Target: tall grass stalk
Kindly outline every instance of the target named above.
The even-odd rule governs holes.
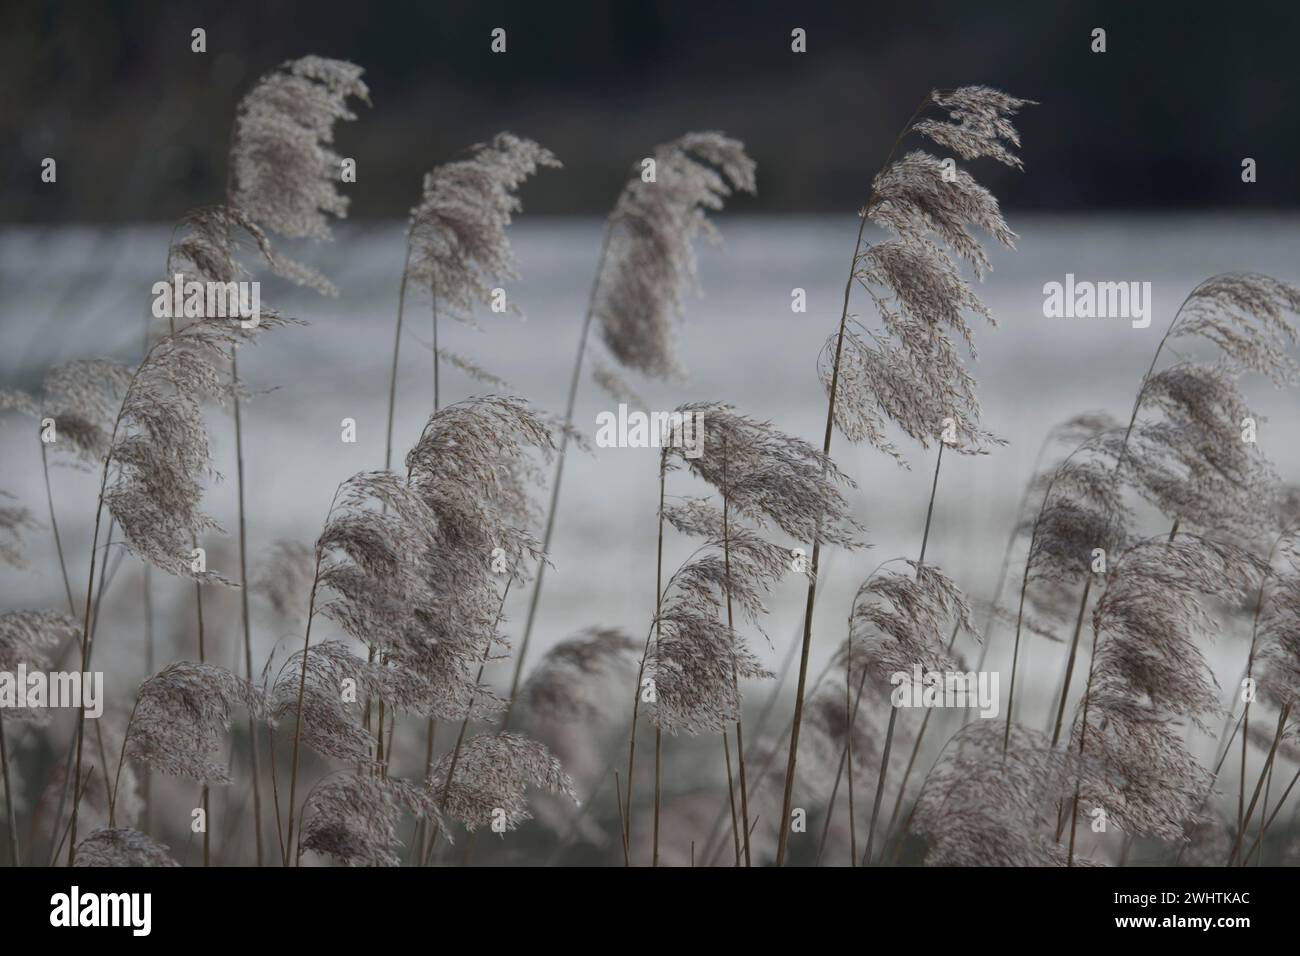
[[[815,539],[812,548],[809,570],[809,584],[806,597],[799,671],[784,786],[782,811],[778,824],[779,835],[776,862],[777,867],[784,865],[789,835],[789,822],[807,677],[807,668],[812,636],[812,618],[816,595],[821,552],[820,541]],[[868,217],[867,210],[874,197],[874,188],[859,214],[859,227],[856,235],[845,285],[830,382],[822,450],[823,456],[829,460],[835,424],[835,410],[845,333],[849,317],[849,305]],[[913,123],[925,108],[928,101],[928,96],[917,108],[898,136],[886,159],[884,166],[888,165]]]
[[[241,619],[244,640],[243,647],[246,679],[252,684],[254,678],[247,567],[247,542],[242,421],[237,360],[238,346],[231,348],[231,367],[233,416],[235,425],[236,473],[240,574]],[[263,839],[259,744],[256,721],[250,713],[248,724],[250,746],[251,786],[253,802],[256,862],[259,867],[263,862]]]
[[[661,455],[660,468],[656,570],[655,623],[648,631],[645,644],[638,668],[629,739],[628,762],[628,774],[624,801],[625,815],[624,839],[630,848],[633,787],[635,761],[637,726],[645,667],[652,638],[657,636],[662,602],[662,558],[665,492],[667,459],[665,450]],[[657,732],[656,755],[656,790],[655,813],[656,822],[653,860],[657,866],[658,846],[658,821],[659,759],[660,749]]]
[[[568,387],[563,424],[560,429],[554,474],[540,549],[543,554],[549,554],[555,525],[567,451],[581,376],[602,276],[604,272],[611,232],[608,219],[603,229],[595,274],[590,289]],[[546,561],[540,561],[537,568],[511,682],[506,708],[502,717],[501,730],[508,729],[514,701],[520,684],[539,603],[546,569]]]
[[[319,541],[316,548],[314,569],[308,604],[296,706],[295,728],[292,749],[287,823],[286,834],[282,842],[283,866],[289,867],[294,837],[296,788],[298,776],[304,699],[311,633],[320,578],[323,552]],[[336,489],[327,514],[327,524],[334,511],[335,504],[343,486],[341,483]]]

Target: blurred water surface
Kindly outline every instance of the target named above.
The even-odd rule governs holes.
[[[993,250],[994,270],[979,290],[999,324],[976,331],[980,357],[975,367],[987,425],[1010,443],[986,457],[945,456],[927,555],[976,597],[988,597],[1023,486],[1043,437],[1053,423],[1092,408],[1126,416],[1150,355],[1182,298],[1201,278],[1233,268],[1300,280],[1300,224],[1295,217],[1011,217],[1021,236],[1019,252]],[[275,539],[313,540],[337,482],[357,471],[382,466],[388,380],[404,225],[385,222],[343,226],[334,242],[293,250],[336,280],[342,294],[328,300],[268,278],[262,300],[310,324],[270,334],[241,357],[241,374],[257,394],[245,417],[250,559],[256,574]],[[726,247],[701,250],[701,296],[690,299],[678,341],[691,377],[678,385],[632,381],[652,409],[668,409],[686,400],[719,400],[820,443],[826,402],[814,370],[818,349],[835,327],[856,223],[851,215],[834,218],[721,218]],[[0,231],[0,379],[5,387],[35,387],[48,365],[89,356],[138,357],[153,282],[160,277],[170,226],[11,228]],[[571,455],[532,656],[587,625],[617,625],[643,636],[654,599],[656,453],[649,449],[606,449]],[[507,291],[528,316],[524,322],[484,312],[480,328],[443,326],[439,342],[509,381],[517,393],[548,409],[561,410],[599,240],[598,220],[545,220],[523,216],[512,230],[522,276]],[[853,589],[882,560],[918,552],[935,454],[904,443],[910,471],[869,448],[853,448],[837,435],[832,455],[859,484],[852,502],[870,533],[872,551],[831,556],[818,605],[817,662],[841,639]],[[1133,329],[1127,319],[1047,319],[1042,315],[1043,283],[1081,279],[1151,281],[1155,314],[1149,329]],[[417,297],[408,301],[395,442],[400,456],[416,437],[432,405],[430,307]],[[53,485],[74,582],[84,574],[96,475],[58,467]],[[37,443],[19,422],[6,418],[0,440],[0,486],[45,519]],[[3,574],[3,608],[63,606],[62,587],[48,534],[29,540],[30,570]],[[1293,396],[1251,381],[1248,395],[1268,418],[1259,438],[1285,478],[1300,478]],[[103,626],[123,633],[97,644],[109,655],[141,646],[138,572],[128,569],[114,581]],[[228,529],[234,529],[233,427],[227,413],[212,412],[215,466],[227,476],[209,491],[209,511]],[[803,590],[793,575],[772,596],[768,643],[757,637],[757,650],[775,666],[800,620]],[[191,590],[155,574],[155,600],[177,654],[193,643],[183,610]],[[614,406],[585,376],[575,424],[592,435],[597,412]],[[444,403],[487,390],[455,370],[443,369]],[[234,538],[208,540],[212,567],[236,577]],[[217,613],[216,645],[236,660],[237,616]],[[512,595],[512,635],[521,627],[527,594]],[[671,480],[670,495],[705,492],[680,474]],[[1055,691],[1030,678],[1026,707]],[[259,626],[259,658],[282,635]],[[343,418],[357,420],[357,443],[340,442]],[[807,290],[807,313],[791,312],[792,289]],[[852,310],[870,325],[869,299],[857,294]],[[676,539],[668,544],[668,562],[680,561],[689,548]],[[495,664],[494,681],[507,683],[508,664]]]

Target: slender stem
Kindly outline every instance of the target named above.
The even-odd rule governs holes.
[[[1013,704],[1020,644],[1020,640],[1026,595],[1032,558],[1027,558],[1020,591],[1013,651],[1013,657],[1007,709],[1007,713],[1002,750],[1005,757],[1009,742],[1009,737],[1013,716]],[[1036,521],[1030,543],[1031,555],[1034,545],[1038,522]],[[1044,501],[1044,508],[1046,503],[1046,495]],[[1040,509],[1040,519],[1042,514]]]
[[[852,645],[850,641],[845,683],[845,729],[846,742],[845,751],[847,763],[848,785],[848,813],[850,832],[850,863],[855,867],[857,863],[856,822],[854,800],[853,738],[856,727],[855,714],[850,707],[850,694],[852,667]],[[833,804],[827,811],[827,822],[829,822],[833,812]]]
[[[788,649],[783,659],[779,675],[767,698],[755,724],[753,732],[761,740],[763,731],[780,698],[781,691],[790,672],[799,644],[802,625],[800,621],[796,626]],[[710,835],[705,844],[704,858],[707,866],[712,866],[721,852],[722,842],[719,838],[726,810],[723,806],[716,815],[710,829]],[[766,748],[766,755],[759,769],[760,778],[770,765],[775,753],[772,748]],[[829,668],[829,662],[813,683],[812,694],[816,691]],[[788,721],[774,747],[778,747],[785,742],[790,726]],[[750,831],[754,830],[755,823],[751,820]],[[834,557],[833,551],[830,558]]]
[[[200,663],[206,663],[205,642],[205,632],[203,606],[202,584],[196,579],[194,584],[196,605],[198,650]],[[201,790],[201,804],[203,811],[204,822],[203,839],[203,867],[210,866],[210,841],[211,821],[209,811],[209,788],[205,782]]]
[[[733,688],[737,707],[736,732],[739,778],[741,797],[741,817],[744,851],[745,867],[752,866],[752,860],[749,836],[750,831],[748,801],[748,792],[744,753],[743,720],[737,663],[733,652],[732,665]],[[726,604],[728,629],[732,632],[734,652],[736,639],[734,627],[730,557],[728,456],[726,440],[724,436],[723,449],[723,539]],[[733,834],[735,830],[735,796],[731,784],[730,764],[728,756],[728,788],[732,806]]]
[[[408,237],[406,257],[399,286],[398,308],[394,339],[393,356],[390,372],[389,395],[384,469],[387,470],[391,468],[396,389],[401,340],[404,305],[411,251]]]
[[[95,573],[95,552],[97,548],[103,510],[103,502],[107,481],[108,470],[111,459],[111,444],[106,454],[102,468],[100,487],[91,544],[89,568],[81,644],[82,649],[81,668],[83,674],[87,670],[90,648],[90,629],[93,600]],[[82,759],[84,736],[85,708],[84,699],[78,710],[76,741],[76,752],[73,781],[73,801],[69,829],[67,866],[72,867],[75,863],[79,804],[81,796]],[[116,435],[116,423],[112,432]]]
[[[891,706],[890,717],[888,724],[885,743],[874,801],[866,848],[862,860],[862,866],[869,866],[872,854],[872,849],[876,828],[876,823],[883,796],[890,754],[897,716],[899,708]]]
[[[118,764],[109,798],[109,828],[117,826],[115,814],[122,770],[126,760],[126,750],[135,716],[139,705],[140,696],[137,692],[136,700],[124,731],[119,756]],[[107,764],[105,764],[105,774],[107,771]]]
[[[812,632],[812,615],[815,599],[820,559],[820,528],[817,538],[813,543],[805,608],[799,672],[784,785],[783,804],[778,826],[779,835],[776,862],[777,867],[783,866],[788,842],[791,806],[803,709]],[[847,281],[844,289],[842,312],[836,342],[823,443],[823,456],[829,456],[833,433],[835,405],[838,387],[840,363],[852,286],[867,218],[865,208],[861,214]]]
[[[723,745],[724,757],[727,781],[735,859],[735,866],[741,866],[740,833],[737,815],[736,800],[728,735],[724,728],[721,736]]]
[[[246,677],[251,685],[254,679],[247,568],[247,542],[242,421],[237,362],[237,345],[232,345],[231,356],[232,399],[235,430],[236,462],[240,573],[241,616],[244,639],[244,657]],[[259,867],[263,865],[262,807],[259,782],[260,772],[259,742],[254,718],[251,714],[248,720],[254,816],[256,861]]]
[[[1239,833],[1243,831],[1245,823],[1245,785],[1247,770],[1249,720],[1251,701],[1246,699],[1243,706],[1238,797],[1237,828]],[[1261,579],[1257,592],[1257,600],[1253,615],[1251,641],[1249,646],[1245,680],[1251,680],[1257,644],[1258,625],[1264,600],[1265,588],[1268,576],[1266,573]]]
[[[620,831],[620,835],[624,857],[625,866],[629,866],[628,853],[628,847],[625,835],[627,827],[622,801],[622,794],[620,784],[618,770],[613,770],[614,782],[614,788],[619,817]]]
[[[448,770],[443,786],[443,791],[440,803],[440,811],[445,810],[446,805],[476,699],[476,693],[472,693],[465,714],[461,723],[456,741],[452,751]],[[508,578],[500,600],[493,628],[494,634],[499,626],[513,579],[513,575]],[[481,683],[486,663],[490,654],[492,643],[490,637],[484,648],[475,680],[476,687]],[[435,830],[429,846],[427,861],[437,843],[441,831]]]
[[[52,495],[49,472],[47,449],[45,441],[40,441],[43,474],[52,533],[56,547],[60,570],[70,614],[76,616],[75,604],[73,596]]]
[[[8,753],[3,720],[3,708],[0,708],[0,769],[2,773],[5,792],[6,815],[11,861],[13,867],[19,867],[19,848],[16,815],[16,801],[9,766]]]
[[[1080,730],[1079,753],[1081,764],[1084,757],[1088,724],[1088,713],[1097,657],[1097,645],[1099,634],[1094,626],[1092,648],[1088,679],[1086,683],[1083,701],[1082,718]],[[1072,803],[1067,866],[1073,866],[1074,851],[1076,838],[1078,808],[1082,782],[1082,766],[1076,780],[1076,785]]]
[[[656,579],[655,620],[653,625],[647,632],[645,645],[639,664],[632,711],[629,741],[628,772],[624,802],[625,814],[624,840],[630,848],[633,783],[637,726],[645,667],[651,640],[658,632],[661,603],[662,552],[663,538],[665,472],[666,458],[661,454],[660,475],[660,490],[658,514],[658,542]]]
[[[316,549],[314,573],[310,593],[304,639],[300,679],[297,697],[295,728],[292,750],[290,788],[288,798],[288,818],[286,836],[283,842],[283,865],[287,868],[290,864],[289,854],[293,845],[296,788],[299,764],[301,733],[303,721],[302,711],[305,689],[311,631],[323,557],[321,547],[318,542]],[[332,515],[341,485],[336,490],[326,517]]]
[[[1015,518],[1005,546],[995,586],[992,593],[989,609],[983,630],[980,651],[975,670],[982,671],[989,650],[992,627],[1010,568],[1011,558],[1015,543],[1020,536],[1019,520],[1024,511],[1032,489],[1032,482],[1025,487],[1015,511]],[[1051,429],[1040,444],[1030,471],[1031,476],[1037,475],[1044,455],[1057,430]]]
[[[655,757],[654,772],[655,776],[654,799],[652,867],[659,867],[659,841],[660,831],[662,744],[662,731],[660,726],[656,725],[655,732]]]
[[[1231,866],[1237,858],[1242,842],[1258,801],[1266,778],[1273,765],[1274,759],[1285,729],[1286,721],[1290,713],[1290,704],[1283,706],[1278,719],[1277,728],[1264,764],[1255,787],[1242,824],[1238,829],[1226,866]]]
[[[1291,791],[1300,779],[1300,769],[1297,769],[1273,811],[1265,820],[1256,839],[1245,855],[1248,860],[1261,845],[1267,830],[1280,811]]]
[[[1054,750],[1058,742],[1063,723],[1063,717],[1067,701],[1073,669],[1075,664],[1081,630],[1089,597],[1092,580],[1090,575],[1086,580],[1077,616],[1076,623],[1066,664],[1064,678],[1057,710],[1051,745]]]
[[[148,676],[155,673],[155,642],[153,622],[153,609],[151,579],[152,565],[146,562],[143,569],[142,582],[142,601],[144,621],[145,651],[145,671]],[[151,824],[152,793],[152,769],[146,766],[139,771],[142,802],[143,828],[145,832],[150,832]]]
[[[848,755],[848,744],[846,740],[846,746],[842,749],[836,775],[824,817],[822,833],[820,838],[816,861],[819,866],[825,849],[841,782],[844,776]],[[848,722],[849,733],[856,729],[856,717],[860,707],[867,676],[867,669],[863,667],[860,678],[853,700],[853,710]],[[814,682],[814,687],[810,694],[815,694],[821,679]],[[856,849],[853,853],[853,865],[856,866]],[[851,677],[851,673],[846,673],[846,686]]]
[[[565,412],[564,425],[560,432],[555,471],[540,550],[543,555],[549,554],[555,524],[567,450],[569,431],[572,424],[585,353],[594,314],[597,294],[607,255],[610,235],[610,226],[607,220],[602,236],[599,256],[580,333],[577,350],[571,374]],[[514,701],[521,678],[539,603],[547,562],[543,560],[538,563],[522,637],[520,643],[501,729],[508,728]],[[627,815],[630,821],[630,806]]]
[[[282,859],[287,856],[278,783],[278,773],[276,755],[274,730],[268,727],[268,752],[273,804],[276,826],[276,834]]]
[[[658,513],[656,576],[655,624],[654,628],[656,655],[659,655],[659,643],[661,639],[660,620],[662,605],[662,573],[664,510],[664,498],[666,479],[666,453],[661,455],[660,474],[660,497]],[[652,867],[658,867],[659,851],[661,797],[662,729],[656,715],[655,752],[655,771]],[[629,795],[629,809],[631,804]]]
[[[426,748],[424,773],[422,779],[427,782],[432,773],[434,747],[437,728],[437,720],[431,717],[426,720]],[[426,830],[426,819],[422,816],[416,820],[415,833],[412,843],[411,862],[416,865],[424,859],[424,845]]]
[[[927,708],[914,742],[912,750],[899,784],[899,791],[890,818],[885,830],[886,841],[892,833],[900,812],[906,791],[907,784],[915,765],[931,719],[934,713],[934,708]],[[947,648],[948,653],[951,654],[960,628],[960,619],[954,625]]]
[[[929,501],[927,510],[923,536],[918,563],[922,565],[925,563],[925,556],[931,524],[942,457],[945,443],[940,440]]]
[[[788,843],[791,806],[803,709],[812,632],[812,620],[820,560],[820,528],[813,544],[810,565],[810,576],[804,614],[804,630],[801,648],[800,668],[784,786],[782,815],[778,823],[779,836],[776,863],[778,867],[783,865]],[[840,367],[850,299],[869,211],[875,194],[873,188],[859,214],[859,223],[845,285],[828,397],[827,414],[823,444],[823,458],[829,460],[833,434]],[[887,167],[914,123],[930,102],[930,96],[923,98],[896,138],[884,163]]]

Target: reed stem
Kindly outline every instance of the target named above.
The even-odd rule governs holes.
[[[883,796],[893,737],[899,708],[891,706],[886,736],[868,834],[868,838],[861,865],[865,867],[870,864],[877,820]]]
[[[594,315],[596,299],[609,245],[610,229],[608,221],[604,228],[597,265],[581,329],[566,401],[564,424],[560,431],[554,476],[540,550],[543,555],[549,555],[556,518],[569,438],[590,329]],[[547,562],[543,560],[538,563],[524,628],[517,655],[508,699],[501,726],[502,731],[508,728],[514,702],[521,679],[539,603]],[[631,814],[629,805],[627,815],[629,821]]]
[[[16,801],[9,767],[8,752],[3,719],[3,708],[0,708],[0,769],[2,773],[5,792],[6,816],[11,862],[13,867],[18,867],[20,858],[16,815]]]
[[[247,566],[247,543],[242,421],[237,362],[238,345],[231,347],[231,371],[236,453],[236,486],[237,490],[240,574],[241,617],[244,640],[244,658],[246,677],[250,684],[254,681]],[[253,801],[256,862],[259,867],[263,865],[262,807],[259,782],[260,774],[259,742],[254,717],[250,714],[248,722],[250,746],[250,759],[252,776],[251,785]]]
[[[311,631],[318,588],[320,579],[323,554],[318,541],[316,548],[314,573],[310,593],[303,647],[299,686],[297,695],[295,728],[292,748],[290,788],[288,798],[288,816],[286,836],[282,843],[283,857],[283,866],[289,867],[294,835],[296,787],[299,767],[301,732],[303,721],[302,709],[304,697]],[[333,512],[342,484],[336,490],[327,515],[327,523]]]

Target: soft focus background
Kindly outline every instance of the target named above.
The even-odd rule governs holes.
[[[977,374],[987,425],[1010,443],[986,457],[945,456],[927,555],[976,598],[987,599],[1039,446],[1052,425],[1086,409],[1126,416],[1153,350],[1183,296],[1205,276],[1245,268],[1300,282],[1299,129],[1274,115],[1300,95],[1300,78],[1284,49],[1295,14],[1264,3],[1234,17],[1203,4],[1027,5],[999,14],[951,1],[832,13],[762,2],[728,14],[685,3],[492,6],[462,3],[342,6],[319,14],[287,5],[112,4],[99,8],[12,4],[0,16],[0,221],[0,386],[35,388],[48,366],[79,357],[137,357],[174,219],[221,194],[227,133],[236,101],[265,68],[309,51],[365,65],[375,107],[339,130],[339,152],[359,160],[351,217],[331,243],[293,249],[339,284],[340,297],[326,300],[267,277],[262,300],[309,324],[269,335],[239,363],[255,398],[245,411],[250,574],[263,574],[273,541],[314,539],[338,481],[383,462],[387,385],[406,210],[416,199],[422,172],[503,127],[535,138],[558,153],[567,169],[543,172],[523,189],[525,208],[512,233],[523,277],[508,289],[527,321],[480,315],[481,329],[443,326],[440,344],[476,360],[540,406],[560,413],[605,213],[633,160],[687,129],[717,128],[743,139],[758,162],[759,197],[738,199],[717,221],[726,245],[701,251],[701,296],[689,300],[679,346],[691,376],[681,384],[633,383],[652,409],[716,399],[819,442],[826,408],[814,360],[837,320],[858,205],[900,126],[929,87],[985,82],[1043,102],[1022,116],[1024,174],[983,165],[973,171],[1003,199],[1020,251],[993,250],[994,270],[979,290],[1000,324],[979,330]],[[640,639],[653,611],[656,453],[646,448],[572,453],[530,660],[587,625],[621,626]],[[868,553],[831,555],[818,601],[814,673],[840,640],[854,589],[881,560],[918,553],[935,453],[903,444],[911,470],[837,437],[833,456],[861,486],[852,499],[874,547]],[[110,586],[96,652],[116,702],[132,699],[144,639],[140,568],[128,558]],[[1071,273],[1095,281],[1151,281],[1155,300],[1151,327],[1134,330],[1127,319],[1044,319],[1042,285]],[[404,454],[433,403],[428,306],[408,302],[395,445]],[[84,573],[96,475],[57,467],[52,484],[74,584]],[[62,606],[62,585],[49,536],[36,533],[27,547],[32,569],[0,576],[0,609]],[[39,450],[25,423],[0,419],[0,487],[44,517]],[[1300,479],[1293,397],[1250,382],[1246,392],[1268,418],[1259,439],[1285,479]],[[152,588],[160,658],[192,654],[192,587],[154,573]],[[1043,725],[1064,653],[1033,638],[1022,652],[1025,722]],[[779,672],[802,614],[803,589],[793,575],[773,597],[761,656]],[[210,419],[218,471],[208,508],[229,531],[236,527],[230,416],[216,409]],[[238,599],[211,589],[210,658],[240,669]],[[676,785],[717,784],[716,741],[674,750]],[[575,425],[590,434],[610,400],[584,378]],[[1235,680],[1245,645],[1230,634],[1210,655],[1225,684]],[[254,602],[258,662],[283,639],[263,603]],[[237,574],[236,538],[208,539],[211,568]],[[444,402],[486,391],[454,370],[443,370]],[[994,631],[989,668],[1009,671],[1008,635]],[[487,32],[506,26],[510,53],[491,57]],[[790,27],[809,29],[809,54],[789,53]],[[518,635],[527,604],[512,594],[508,632]],[[58,184],[39,183],[40,158],[58,158]],[[191,27],[208,29],[208,54],[189,53]],[[1088,53],[1092,27],[1107,28],[1109,53]],[[1242,157],[1258,160],[1259,182],[1241,183]],[[778,731],[789,710],[793,673],[771,726]],[[340,419],[357,420],[357,443],[340,442]],[[791,313],[794,287],[807,289],[807,313]],[[490,666],[489,678],[508,687],[510,663]],[[678,474],[668,493],[703,491]],[[608,822],[614,800],[606,789],[599,815]],[[670,567],[689,549],[670,541]],[[577,767],[589,785],[604,767]]]

